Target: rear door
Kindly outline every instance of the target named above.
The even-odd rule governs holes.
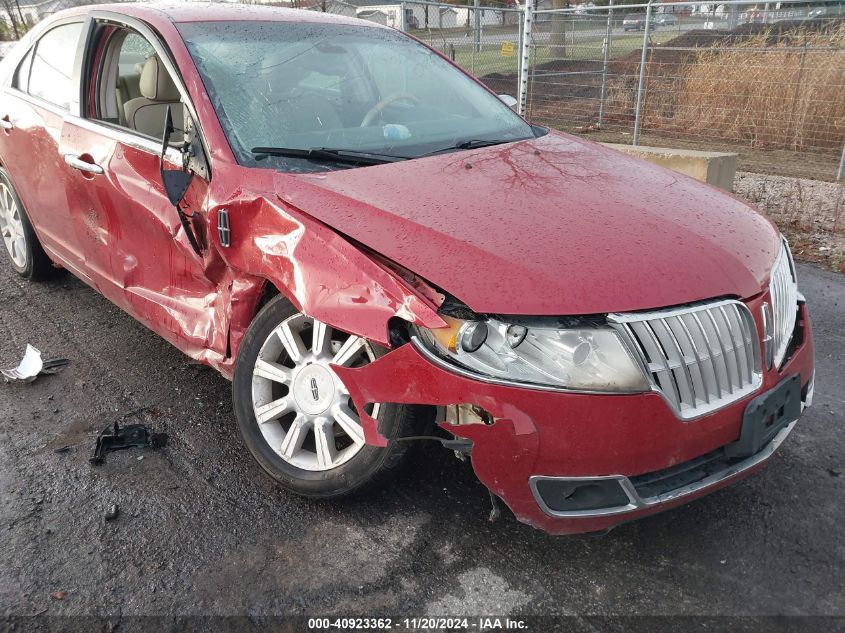
[[[215,326],[225,320],[222,279],[210,280],[203,257],[193,250],[175,209],[166,196],[159,171],[165,110],[170,106],[178,126],[182,124],[186,95],[165,48],[145,26],[117,15],[106,19],[93,19],[81,69],[83,101],[80,116],[66,119],[61,137],[61,152],[79,168],[66,183],[66,195],[77,209],[77,232],[85,235],[84,252],[87,259],[108,282],[102,289],[103,294],[179,348],[196,357],[206,349],[223,356],[228,348],[224,328]],[[208,187],[207,179],[196,176],[185,197],[189,214],[195,213],[198,221],[194,225],[204,243],[202,216]],[[157,81],[140,86],[141,75],[154,57]],[[173,82],[166,85],[162,73],[167,73]],[[219,276],[227,271],[218,267]],[[174,149],[167,154],[179,156]]]
[[[83,17],[55,24],[37,38],[20,61],[0,97],[0,156],[21,198],[40,241],[51,256],[91,282],[86,273],[86,263],[71,214],[71,205],[64,186],[73,175],[59,148],[64,119],[78,104],[78,81],[75,77],[83,25]]]

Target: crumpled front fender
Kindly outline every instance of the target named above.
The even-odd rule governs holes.
[[[442,327],[446,325],[438,315],[436,306],[397,275],[329,227],[271,195],[252,195],[238,188],[233,195],[223,197],[225,202],[210,205],[209,216],[212,239],[218,243],[218,212],[224,210],[228,214],[231,242],[229,247],[217,246],[226,263],[235,273],[231,300],[240,306],[240,311],[234,308],[230,340],[232,364],[237,355],[237,350],[267,282],[272,284],[305,314],[345,331],[389,347],[389,320],[396,317],[427,327]]]
[[[488,411],[496,419],[492,425],[476,424],[458,425],[439,421],[439,425],[455,435],[472,441],[472,464],[478,479],[495,494],[504,499],[518,517],[523,507],[533,510],[537,506],[527,486],[528,478],[533,471],[538,452],[539,436],[531,417],[508,399],[501,398],[501,389],[452,374],[434,366],[423,358],[412,344],[407,344],[361,368],[333,367],[347,388],[360,415],[367,443],[384,447],[391,438],[383,437],[378,428],[378,422],[365,413],[364,406],[370,403],[387,402],[410,404],[445,405],[472,403]],[[527,482],[523,490],[513,482]]]

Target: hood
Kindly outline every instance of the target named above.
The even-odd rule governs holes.
[[[476,312],[521,315],[577,315],[658,308],[725,296],[749,297],[762,291],[779,246],[778,232],[765,217],[727,193],[684,176],[575,137],[554,132],[537,139],[376,166],[306,175],[277,174],[275,191],[282,200],[410,270],[466,303]]]

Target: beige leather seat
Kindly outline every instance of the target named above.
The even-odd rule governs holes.
[[[174,128],[182,130],[184,114],[180,95],[168,72],[157,56],[152,56],[145,62],[140,77],[140,91],[143,96],[127,101],[124,105],[124,109],[127,126],[149,136],[161,138],[163,131],[167,107],[171,106]]]

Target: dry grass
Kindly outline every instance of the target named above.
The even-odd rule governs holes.
[[[765,33],[732,43],[729,48],[719,45],[670,61],[663,61],[659,52],[647,65],[642,128],[680,134],[706,131],[708,137],[744,143],[761,149],[820,150],[839,151],[845,140],[845,23],[837,27],[826,33],[799,30],[780,35]],[[630,78],[619,78],[610,85],[608,112],[622,116],[633,113],[637,95]]]

